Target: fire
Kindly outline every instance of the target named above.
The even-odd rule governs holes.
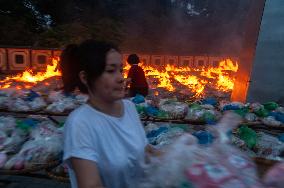
[[[230,72],[237,72],[238,68],[238,64],[236,63],[234,64],[231,59],[227,59],[225,60],[220,62],[218,67],[216,68],[209,68],[208,70],[204,69],[202,71],[201,75],[210,78],[218,79],[217,84],[217,86],[216,86],[219,90],[224,91],[232,90],[234,86],[234,78],[231,77],[229,73]]]
[[[168,65],[162,67],[146,66],[142,61],[141,66],[144,71],[147,78],[150,79],[154,78],[159,80],[156,86],[150,86],[150,88],[161,87],[166,89],[169,91],[176,91],[177,87],[174,86],[174,82],[175,82],[185,87],[190,91],[193,92],[195,97],[201,97],[204,93],[206,86],[209,85],[217,90],[225,92],[231,91],[234,86],[234,77],[233,73],[237,72],[238,68],[238,63],[233,61],[227,58],[226,60],[219,62],[219,66],[215,68],[214,67],[204,68],[206,67],[200,68],[180,67],[167,64]],[[124,68],[124,77],[127,78],[127,73],[131,66],[127,64]]]
[[[56,69],[59,61],[59,59],[58,57],[54,57],[53,59],[52,57],[52,62],[49,66],[48,64],[47,67],[45,71],[43,72],[37,72],[35,75],[31,69],[29,69],[20,74],[16,75],[17,76],[6,77],[4,80],[0,81],[1,85],[0,84],[0,89],[3,88],[7,88],[11,87],[12,83],[16,81],[17,82],[23,82],[25,83],[23,87],[27,89],[29,89],[34,85],[39,82],[51,77],[56,76],[61,76],[61,72],[60,71]],[[23,89],[20,85],[16,86],[16,89]]]
[[[147,65],[142,62],[141,65],[149,82],[149,87],[152,89],[159,88],[163,88],[171,92],[178,92],[182,90],[187,93],[191,93],[195,97],[200,97],[204,96],[207,88],[213,88],[218,91],[229,92],[233,89],[234,85],[234,74],[238,69],[238,63],[228,59],[225,60],[220,62],[218,67],[204,67],[198,68],[188,67],[174,66],[168,64],[164,66],[155,66]],[[28,89],[32,88],[35,84],[42,81],[54,76],[61,76],[61,72],[57,68],[59,58],[57,57],[52,59],[52,63],[49,65],[47,65],[46,71],[42,72],[33,73],[31,69],[25,71],[21,74],[14,76],[10,77],[6,77],[3,81],[0,81],[0,89],[12,87],[15,82],[18,83],[13,86],[17,89],[21,89],[25,88]],[[126,64],[125,63],[124,70],[124,77],[126,78],[131,65]],[[47,87],[51,84],[47,82],[42,83]],[[154,95],[159,95],[159,91],[154,91]]]

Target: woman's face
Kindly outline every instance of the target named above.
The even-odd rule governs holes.
[[[102,75],[94,81],[94,83],[92,89],[91,89],[93,94],[105,100],[112,101],[124,98],[125,93],[124,90],[124,78],[122,73],[123,69],[122,59],[122,55],[118,52],[114,50],[110,50],[107,55],[106,58],[106,66],[104,71]]]

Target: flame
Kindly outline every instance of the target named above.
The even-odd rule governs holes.
[[[34,85],[39,82],[51,77],[56,76],[61,76],[61,72],[57,69],[58,61],[59,63],[59,58],[57,57],[53,57],[50,65],[47,65],[46,70],[43,72],[37,72],[35,75],[31,69],[29,69],[20,74],[16,75],[17,76],[6,77],[4,80],[0,81],[1,85],[0,84],[0,89],[3,88],[8,88],[12,86],[13,82],[17,81],[18,82],[23,82],[25,83],[24,86],[20,86],[18,85],[17,84],[16,89],[22,89],[24,88],[29,89]]]
[[[237,72],[238,68],[238,64],[236,63],[234,64],[232,60],[228,59],[225,60],[220,62],[218,67],[216,68],[210,68],[207,70],[203,69],[201,73],[201,75],[210,78],[218,79],[217,84],[216,86],[219,90],[224,91],[232,90],[234,86],[234,79],[231,75],[230,77],[229,71],[233,72]]]
[[[183,67],[175,66],[167,64],[166,66],[160,67],[151,66],[147,66],[142,62],[140,66],[144,69],[145,74],[148,79],[154,78],[158,79],[157,87],[161,87],[166,89],[169,91],[175,91],[177,88],[173,86],[173,82],[176,82],[189,89],[189,91],[193,92],[195,97],[201,97],[204,93],[205,88],[208,83],[210,86],[220,91],[227,92],[232,90],[234,86],[234,76],[231,74],[237,72],[238,68],[238,63],[236,62],[234,63],[231,59],[227,59],[220,62],[218,67],[214,68],[212,67],[208,68],[202,67],[204,68],[197,68]],[[124,68],[124,77],[127,78],[127,74],[131,66],[127,64]]]
[[[207,67],[197,68],[176,66],[168,64],[164,66],[159,66],[146,65],[143,61],[140,66],[142,67],[149,82],[149,87],[152,89],[157,88],[164,88],[169,91],[179,91],[180,87],[184,88],[190,92],[194,94],[194,97],[201,97],[204,95],[206,87],[209,86],[214,88],[219,91],[226,92],[231,91],[234,86],[234,80],[235,82],[234,74],[238,69],[238,63],[234,62],[230,59],[227,59],[220,62],[218,67]],[[0,81],[0,88],[7,88],[12,87],[13,83],[18,82],[24,84],[17,84],[14,88],[21,89],[28,89],[34,86],[38,82],[42,81],[48,78],[55,76],[61,76],[61,72],[56,69],[60,58],[56,57],[52,59],[52,63],[48,65],[44,72],[39,72],[35,74],[30,69],[25,71],[21,74],[14,76],[10,77],[6,77],[3,81]],[[124,70],[123,74],[126,79],[129,70],[131,66],[125,62]],[[46,86],[51,85],[47,82],[42,83]],[[154,94],[159,95],[159,91],[155,91]],[[150,82],[150,81],[154,80],[154,82]]]

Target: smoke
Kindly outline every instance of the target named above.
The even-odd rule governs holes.
[[[242,45],[242,38],[244,30],[244,26],[248,4],[248,0],[205,0],[201,1],[195,0],[166,0],[162,1],[154,0],[137,1],[133,1],[133,6],[125,20],[127,27],[127,35],[123,44],[123,49],[127,51],[132,51],[150,53],[181,55],[198,55],[207,54],[212,55],[227,55],[238,56]]]

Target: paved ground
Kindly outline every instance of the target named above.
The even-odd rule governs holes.
[[[43,176],[34,177],[22,176],[0,175],[0,188],[69,188],[71,187],[69,183],[63,183],[56,180],[48,179],[47,177]]]

